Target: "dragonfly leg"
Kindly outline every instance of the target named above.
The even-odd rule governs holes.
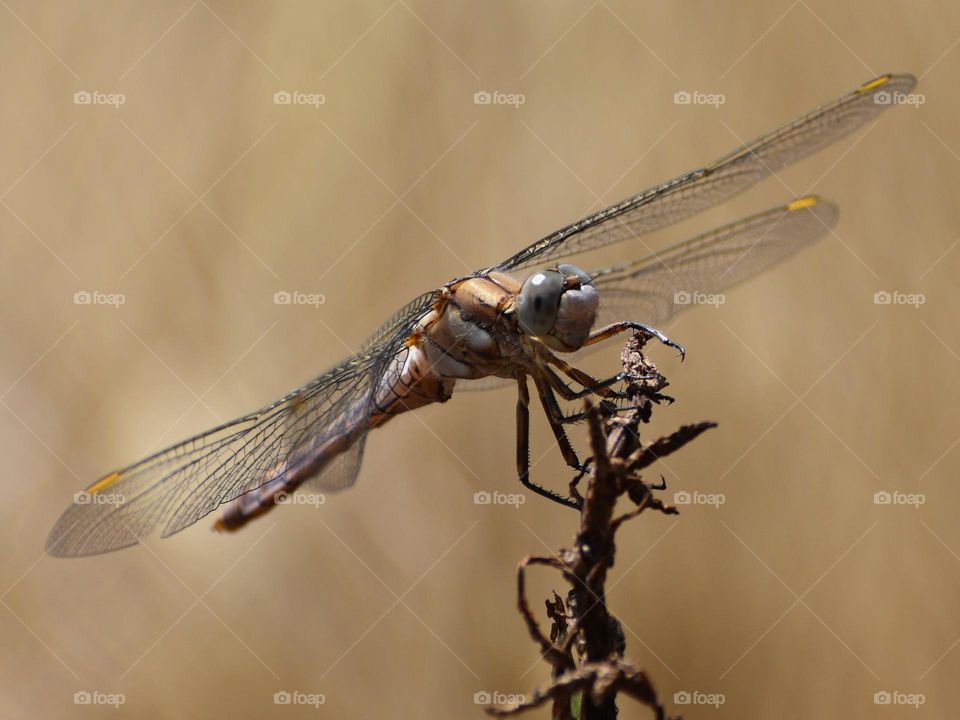
[[[549,424],[554,434],[564,460],[570,467],[578,471],[582,469],[581,463],[566,434],[563,424],[564,415],[551,388],[544,379],[534,376],[534,381],[544,410]]]
[[[663,344],[678,350],[681,360],[685,357],[685,351],[683,347],[671,340],[661,331],[649,325],[630,321],[621,321],[593,331],[584,343],[584,347],[597,343],[629,330],[638,331],[658,340]]]
[[[609,405],[609,412],[613,414],[638,409],[639,406],[630,405],[617,407],[609,398],[625,399],[630,397],[628,393],[623,391],[615,391],[608,388],[613,385],[624,380],[626,375],[620,373],[604,380],[596,380],[589,376],[585,376],[593,382],[580,391],[574,391],[568,386],[553,372],[547,367],[544,374],[551,387],[555,390],[566,400],[574,400],[593,394],[603,397],[601,405],[605,404]],[[572,424],[584,420],[587,416],[585,410],[565,415],[561,413],[554,414],[554,419],[563,424]],[[578,378],[587,375],[573,366],[569,369],[578,373]]]
[[[563,416],[561,420],[564,424],[572,424],[587,419],[588,413],[584,411],[578,412]],[[629,405],[625,406],[611,406],[611,413],[619,413],[642,410],[644,406],[636,405]]]
[[[565,383],[549,368],[544,368],[544,374],[551,387],[559,393],[564,400],[576,400],[591,395],[597,395],[606,398],[623,398],[628,397],[626,393],[614,390],[612,386],[624,379],[623,372],[603,380],[598,380],[572,366],[566,367],[577,374],[566,373],[570,377],[583,386],[583,390],[575,391]]]
[[[609,387],[621,379],[619,375],[603,381],[598,380],[589,374],[571,365],[553,353],[549,353],[546,357],[547,362],[556,367],[573,381],[583,386],[584,391],[574,395],[572,390],[559,380],[555,373],[551,373],[552,377],[556,380],[555,389],[566,399],[570,400],[579,398],[589,394],[595,394],[604,397],[617,397],[621,395]],[[591,392],[591,388],[597,388],[596,392]]]
[[[516,459],[519,478],[522,484],[533,492],[565,506],[580,510],[582,503],[576,500],[563,497],[557,493],[540,486],[530,480],[529,445],[529,392],[527,387],[525,375],[519,375],[518,380],[517,430],[517,452]]]

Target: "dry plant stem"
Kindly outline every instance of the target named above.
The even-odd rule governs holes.
[[[665,712],[647,675],[623,659],[625,641],[621,626],[606,606],[605,587],[607,571],[615,564],[615,533],[623,523],[649,508],[665,514],[677,514],[677,510],[654,497],[652,490],[666,487],[645,483],[635,474],[659,458],[674,452],[715,424],[703,423],[687,426],[644,447],[638,431],[640,423],[649,420],[653,405],[672,399],[659,393],[668,383],[641,351],[646,338],[638,335],[629,340],[622,354],[630,411],[617,413],[608,405],[585,402],[593,464],[584,495],[579,528],[572,550],[560,550],[556,556],[529,556],[519,563],[517,578],[518,609],[533,640],[552,669],[552,679],[523,702],[512,707],[487,709],[492,715],[509,716],[551,702],[553,720],[614,720],[617,715],[616,696],[622,693],[651,708],[657,720],[664,720]],[[554,625],[549,638],[545,635],[531,609],[525,593],[526,569],[535,564],[559,570],[571,586],[565,606],[559,595],[545,605]],[[616,502],[626,495],[635,507],[616,517]],[[574,719],[571,698],[580,693],[580,716]]]
[[[562,562],[554,558],[529,556],[520,562],[517,575],[518,591],[518,607],[533,640],[540,645],[542,656],[556,669],[572,669],[576,666],[569,648],[559,648],[549,639],[544,636],[527,602],[525,591],[525,571],[527,566],[537,564],[552,567],[563,572],[565,568]]]

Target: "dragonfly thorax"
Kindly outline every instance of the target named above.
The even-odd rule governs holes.
[[[538,271],[525,280],[517,297],[518,319],[523,330],[539,339],[551,349],[562,352],[571,352],[579,349],[587,338],[594,323],[599,302],[598,292],[589,275],[581,269],[569,264],[559,264],[556,269]]]

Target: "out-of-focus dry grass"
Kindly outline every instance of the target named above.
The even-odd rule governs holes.
[[[837,200],[844,214],[836,234],[794,262],[729,295],[723,308],[690,311],[666,329],[690,351],[685,364],[660,356],[680,403],[660,413],[651,432],[704,418],[721,426],[661,470],[672,488],[724,494],[724,506],[687,508],[678,519],[648,516],[624,530],[609,593],[627,629],[629,654],[647,667],[665,698],[683,690],[724,694],[720,709],[685,708],[692,717],[865,717],[879,712],[873,693],[898,690],[926,696],[917,716],[948,717],[958,709],[960,532],[955,519],[960,335],[957,326],[960,136],[957,130],[960,11],[937,2],[746,4],[536,2],[485,4],[419,2],[236,4],[219,2],[41,4],[10,0],[1,8],[0,229],[5,271],[0,302],[4,544],[0,570],[3,717],[307,717],[316,709],[274,705],[277,690],[325,694],[325,715],[340,717],[480,717],[476,692],[522,692],[545,677],[512,609],[516,559],[569,542],[576,518],[533,497],[518,509],[474,505],[477,490],[514,491],[512,392],[475,393],[396,421],[371,437],[358,486],[319,507],[283,508],[236,537],[212,536],[202,524],[168,541],[93,559],[57,562],[42,555],[45,535],[74,492],[109,469],[274,398],[348,353],[396,307],[424,289],[493,261],[587,211],[710,160],[743,140],[887,70],[920,73],[924,106],[897,108],[863,136],[792,169],[742,198],[650,240],[653,247],[809,190]],[[564,482],[568,476],[542,422],[534,434],[537,477]],[[121,709],[76,707],[72,694],[82,690],[124,693]],[[884,489],[925,494],[921,508],[875,506],[873,494]],[[673,105],[673,92],[685,89],[726,95],[718,108]],[[474,106],[474,91],[523,92],[521,108]],[[320,108],[274,105],[273,94],[287,89],[326,95]],[[922,308],[875,306],[875,291],[924,293]],[[272,304],[281,289],[324,294],[319,309]],[[72,304],[81,290],[124,294],[119,309]],[[124,93],[121,108],[74,105],[74,92]],[[645,251],[625,245],[605,254],[625,259]],[[547,597],[545,580],[529,594]]]

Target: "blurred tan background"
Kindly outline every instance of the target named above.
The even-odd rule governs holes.
[[[440,1],[77,3],[6,0],[0,8],[0,201],[4,277],[0,297],[4,549],[0,555],[2,717],[339,717],[483,717],[477,693],[525,693],[549,676],[514,609],[514,568],[521,556],[567,545],[576,526],[572,513],[532,497],[518,509],[474,505],[478,490],[515,492],[513,390],[470,393],[396,421],[371,436],[358,485],[319,507],[283,507],[235,537],[210,534],[211,517],[174,538],[107,556],[63,562],[43,555],[45,536],[74,493],[114,467],[270,401],[338,360],[411,296],[501,258],[582,214],[713,159],[745,140],[887,71],[915,72],[924,104],[893,109],[875,126],[724,206],[651,238],[654,248],[813,189],[843,208],[837,232],[798,259],[731,293],[721,309],[699,308],[664,328],[689,350],[685,364],[655,348],[678,402],[657,412],[648,438],[694,420],[715,419],[721,426],[660,467],[671,489],[723,494],[724,505],[687,507],[678,517],[644,516],[622,532],[608,600],[626,627],[628,649],[671,705],[676,693],[722,694],[723,704],[672,706],[689,717],[946,717],[960,714],[960,523],[957,299],[960,166],[960,7],[941,2],[590,2],[448,3]],[[569,478],[542,420],[535,421],[534,476],[559,488]],[[273,294],[285,290],[324,295],[320,307],[274,305]],[[473,104],[478,90],[523,94],[520,107]],[[322,693],[322,707],[275,705],[275,692]],[[76,692],[123,694],[121,708],[75,705]],[[876,505],[878,490],[923,494],[920,507]],[[924,294],[923,306],[876,306],[879,291]],[[674,105],[681,90],[724,95],[719,107]],[[878,707],[875,693],[922,694],[921,707]],[[123,294],[122,306],[74,304],[75,292]],[[560,580],[537,574],[529,592],[536,609]],[[324,104],[274,104],[277,92],[323,95]],[[583,264],[642,254],[625,244]],[[589,367],[616,367],[616,343]],[[623,718],[651,717],[625,699]]]

